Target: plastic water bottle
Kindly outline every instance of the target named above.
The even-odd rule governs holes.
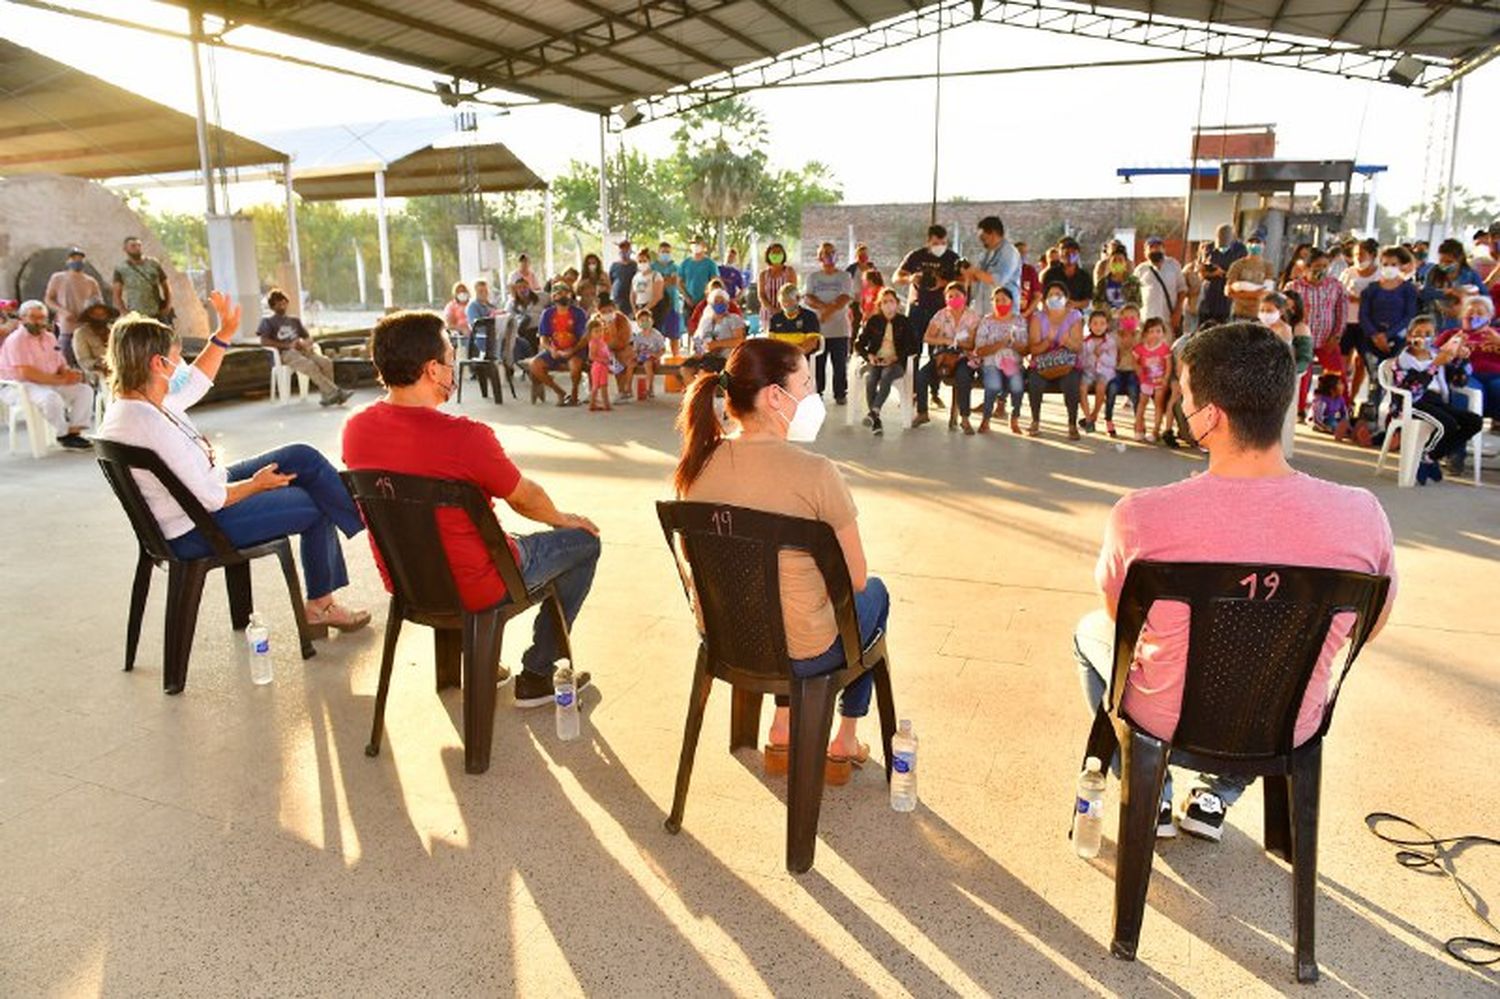
[[[251,679],[254,684],[263,685],[271,683],[273,678],[273,671],[270,653],[269,630],[258,614],[252,614],[246,632],[246,637],[249,648]]]
[[[917,761],[918,740],[913,731],[911,720],[902,718],[899,723],[897,732],[892,741],[892,772],[890,786],[891,807],[897,812],[911,812],[915,810],[918,800],[916,765]]]
[[[560,739],[566,741],[577,739],[580,734],[580,723],[573,672],[570,661],[566,659],[559,659],[554,666],[554,692],[557,734]]]
[[[1099,854],[1103,825],[1103,799],[1106,783],[1099,758],[1090,756],[1086,759],[1084,771],[1079,776],[1073,830],[1073,843],[1077,855],[1084,858],[1094,858]]]

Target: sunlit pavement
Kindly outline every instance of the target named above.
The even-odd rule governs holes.
[[[347,600],[375,610],[374,628],[327,641],[303,664],[279,574],[265,561],[254,567],[256,601],[272,628],[275,684],[255,688],[216,573],[206,590],[185,694],[162,695],[160,665],[165,575],[157,574],[135,673],[120,671],[135,543],[122,513],[88,455],[0,458],[0,635],[0,995],[399,995],[1004,994],[1253,995],[1293,989],[1289,868],[1260,850],[1260,789],[1233,808],[1222,844],[1180,839],[1160,845],[1137,963],[1109,957],[1116,788],[1111,784],[1105,848],[1096,862],[1076,859],[1064,834],[1087,721],[1068,644],[1071,624],[1095,603],[1091,572],[1107,507],[1129,488],[1172,481],[1202,466],[1195,456],[1092,438],[1069,445],[1053,420],[1043,439],[949,434],[941,412],[922,430],[876,439],[833,414],[817,447],[841,461],[857,500],[869,562],[893,593],[890,641],[898,709],[918,730],[921,807],[911,816],[891,812],[877,767],[826,793],[814,870],[796,878],[783,869],[784,782],[762,778],[755,753],[728,754],[728,689],[713,693],[681,835],[665,833],[696,639],[654,512],[673,465],[672,397],[599,414],[526,404],[466,396],[465,413],[494,422],[509,453],[567,509],[586,513],[603,527],[604,551],[594,592],[575,629],[576,659],[596,676],[580,742],[559,744],[549,710],[517,713],[502,692],[490,772],[463,773],[459,692],[434,695],[429,632],[408,625],[400,647],[382,756],[365,757],[386,603],[363,537],[345,543],[355,581]],[[1403,586],[1392,624],[1355,667],[1325,749],[1317,939],[1325,992],[1401,995],[1492,994],[1500,978],[1464,969],[1440,953],[1441,940],[1477,930],[1446,881],[1402,870],[1362,823],[1371,810],[1402,812],[1440,835],[1495,831],[1500,565],[1500,487],[1449,483],[1406,491],[1373,474],[1373,455],[1299,432],[1299,468],[1376,489],[1395,526]],[[300,438],[337,455],[341,412],[247,401],[195,414],[229,460]],[[1470,853],[1461,871],[1478,885],[1500,886],[1500,861]],[[503,659],[514,667],[528,629],[512,625]]]

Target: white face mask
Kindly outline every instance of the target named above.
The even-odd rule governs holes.
[[[930,249],[932,254],[936,256],[941,256],[945,254],[947,250],[947,243],[937,243],[931,245]]]
[[[1049,309],[1055,311],[1060,311],[1067,305],[1067,299],[1056,295],[1047,297],[1046,302]]]
[[[1279,310],[1264,310],[1259,313],[1259,319],[1262,324],[1266,326],[1274,326],[1280,321],[1281,317]]]
[[[1380,279],[1386,281],[1393,281],[1401,278],[1401,271],[1398,265],[1385,265],[1380,268],[1379,275]]]
[[[796,402],[796,409],[791,419],[787,421],[787,440],[793,442],[810,443],[815,440],[826,418],[826,407],[821,396],[813,393]],[[790,394],[782,391],[790,398]]]

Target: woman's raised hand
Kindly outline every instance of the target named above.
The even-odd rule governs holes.
[[[241,307],[222,292],[216,290],[211,292],[210,298],[214,309],[219,318],[219,326],[215,335],[226,342],[232,340],[239,327],[241,316]]]

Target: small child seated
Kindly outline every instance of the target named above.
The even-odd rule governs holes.
[[[1079,360],[1081,368],[1080,391],[1084,404],[1084,414],[1080,425],[1085,432],[1094,432],[1100,411],[1104,408],[1107,388],[1116,375],[1118,343],[1110,329],[1111,323],[1109,314],[1100,308],[1089,314],[1087,333],[1080,350]]]
[[[1133,348],[1140,388],[1141,402],[1135,413],[1135,440],[1155,442],[1160,436],[1165,418],[1165,407],[1170,388],[1171,348],[1166,338],[1165,326],[1159,317],[1151,317],[1144,325],[1143,340]],[[1154,430],[1148,436],[1146,432],[1145,413],[1148,401],[1155,411]]]
[[[1341,377],[1336,373],[1326,373],[1319,376],[1312,405],[1311,416],[1313,429],[1320,432],[1332,434],[1336,440],[1342,440],[1350,435],[1350,409],[1347,400],[1344,396]]]
[[[667,349],[667,341],[664,335],[652,326],[652,312],[648,309],[640,309],[636,316],[638,328],[631,341],[634,348],[637,368],[643,373],[647,385],[646,394],[647,399],[655,398],[654,384],[658,366]]]

